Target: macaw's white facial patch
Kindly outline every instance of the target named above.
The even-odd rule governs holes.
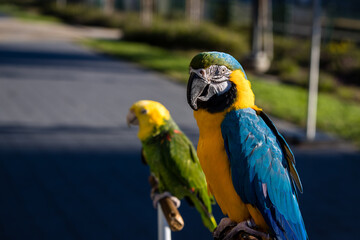
[[[215,83],[211,83],[207,85],[207,86],[199,97],[198,99],[202,101],[206,101],[210,99],[212,96],[216,95],[220,95],[226,92],[231,88],[231,83],[228,81],[224,81],[226,82]]]
[[[228,81],[223,81],[225,82],[221,82],[216,84],[211,85],[216,89],[216,94],[219,95],[220,95],[228,91],[231,87],[231,83]]]
[[[206,69],[206,71],[207,79],[212,82],[219,82],[228,81],[231,73],[232,71],[227,68],[226,66],[212,65]]]
[[[226,67],[227,66],[212,65],[205,69],[194,69],[190,67],[190,74],[193,73],[197,75],[200,78],[204,79],[209,82],[221,82],[229,80],[230,74],[233,72]]]

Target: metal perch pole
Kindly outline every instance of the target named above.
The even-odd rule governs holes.
[[[171,231],[180,231],[184,227],[184,223],[183,219],[178,210],[171,199],[167,197],[160,200],[157,207],[158,217],[158,239],[161,240],[171,240]],[[149,178],[149,182],[152,188],[156,188],[157,186],[157,180],[152,174]]]
[[[160,203],[159,202],[157,207],[158,221],[158,240],[171,240],[171,230],[166,220],[161,207]]]
[[[308,108],[307,119],[306,138],[311,141],[315,139],[316,131],[316,122],[317,106],[318,92],[319,70],[320,53],[321,37],[321,0],[313,0],[313,15],[311,49],[310,69],[309,78],[309,85]]]

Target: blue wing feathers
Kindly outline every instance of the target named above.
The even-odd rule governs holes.
[[[261,111],[260,116],[266,124],[272,131],[276,136],[277,137],[277,141],[279,141],[282,148],[285,154],[285,158],[287,161],[290,169],[290,173],[293,179],[294,184],[295,184],[301,193],[303,192],[303,188],[296,169],[295,167],[296,161],[295,163],[295,158],[289,146],[283,136],[280,134],[271,120],[265,113]]]
[[[222,123],[221,129],[227,154],[230,161],[231,171],[234,187],[236,191],[245,203],[249,203],[258,208],[265,220],[272,230],[274,235],[279,239],[307,239],[307,236],[297,200],[296,191],[294,181],[301,191],[302,189],[301,184],[294,165],[295,161],[292,152],[284,139],[277,130],[269,118],[264,114],[257,115],[253,109],[248,108],[229,112]],[[266,187],[264,191],[264,183]]]

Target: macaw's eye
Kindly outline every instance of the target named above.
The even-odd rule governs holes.
[[[222,66],[218,66],[215,71],[215,75],[221,75],[225,74],[226,70],[227,69]]]
[[[214,74],[216,78],[217,77],[221,77],[225,75],[226,71],[226,67],[222,66],[218,66],[215,70]]]
[[[147,112],[147,110],[146,109],[142,109],[140,113],[142,114],[146,114]]]

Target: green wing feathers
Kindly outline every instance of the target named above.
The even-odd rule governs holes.
[[[193,204],[200,214],[204,225],[212,232],[217,225],[212,213],[211,203],[214,203],[214,198],[208,194],[206,179],[201,167],[195,150],[191,142],[179,129],[175,123],[170,119],[163,128],[160,134],[152,137],[143,142],[143,151],[147,162],[152,172],[156,175],[159,180],[159,191],[168,191],[173,195],[180,199],[187,197]]]
[[[171,157],[177,162],[174,164],[177,164],[179,169],[183,169],[180,174],[182,178],[187,180],[188,190],[191,190],[185,195],[188,196],[201,216],[204,225],[211,231],[215,229],[217,225],[215,220],[212,214],[212,209],[211,205],[214,201],[214,198],[208,194],[206,179],[199,162],[195,149],[190,141],[183,133],[179,131],[175,131],[175,133],[172,137],[170,143],[170,149]]]
[[[202,202],[202,197],[196,194],[194,194],[189,197],[192,202],[194,206],[200,214],[201,216],[202,221],[205,227],[206,227],[212,232],[214,231],[217,226],[216,220],[215,219],[212,214],[212,211],[210,201],[208,202],[209,206],[206,205],[206,203]]]

